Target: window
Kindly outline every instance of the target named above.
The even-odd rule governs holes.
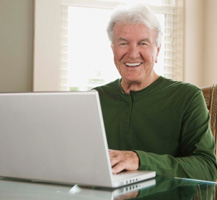
[[[110,43],[106,34],[106,26],[112,9],[105,9],[94,7],[89,7],[67,6],[63,6],[64,13],[67,13],[67,18],[63,19],[64,23],[67,21],[65,28],[63,30],[64,35],[63,35],[62,39],[68,42],[61,45],[63,50],[62,53],[62,58],[61,66],[65,66],[62,68],[62,82],[61,80],[63,90],[87,90],[92,88],[98,85],[102,85],[119,77],[119,75],[115,67],[114,68],[112,53],[110,46]]]
[[[36,27],[35,69],[34,90],[39,90],[43,86],[38,86],[39,80],[43,76],[55,76],[55,81],[51,77],[43,82],[47,85],[49,81],[56,84],[55,90],[87,90],[94,87],[111,81],[120,77],[113,62],[113,57],[106,31],[106,26],[113,8],[121,4],[134,3],[140,0],[47,0],[47,8],[56,2],[54,8],[56,14],[47,19],[48,14],[44,15],[47,18],[42,18],[44,25],[43,30]],[[183,0],[143,0],[142,2],[148,3],[157,15],[160,21],[164,33],[162,45],[158,63],[155,67],[156,72],[161,75],[177,80],[183,80]],[[55,67],[56,73],[54,75],[47,73],[47,75],[38,72],[37,66],[41,65],[37,61],[38,54],[42,57],[42,48],[37,50],[37,32],[44,31],[45,34],[50,31],[50,35],[47,40],[52,40],[52,44],[56,40],[55,48],[49,51],[55,51],[54,57],[50,58],[50,63],[56,63]],[[43,0],[36,0],[36,20],[40,17],[37,13],[48,12],[45,8]],[[51,32],[45,25],[50,26],[55,24],[56,31],[60,34],[58,39],[57,33]],[[59,11],[59,20],[57,17]],[[55,39],[52,37],[56,34]]]

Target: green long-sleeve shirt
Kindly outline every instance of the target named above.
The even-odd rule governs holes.
[[[108,143],[109,149],[126,150],[132,150],[136,151],[140,159],[140,165],[139,169],[151,170],[155,170],[158,174],[170,176],[194,178],[204,180],[216,180],[217,176],[217,166],[214,152],[215,146],[211,131],[209,125],[209,114],[201,90],[195,86],[185,83],[174,81],[160,76],[156,81],[144,89],[139,91],[131,91],[129,95],[123,92],[119,79],[104,86],[95,88],[99,93],[103,115]]]

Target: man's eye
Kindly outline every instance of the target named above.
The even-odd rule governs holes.
[[[127,45],[127,43],[120,43],[121,46],[123,46]]]
[[[139,44],[142,46],[148,46],[150,44],[143,42]]]

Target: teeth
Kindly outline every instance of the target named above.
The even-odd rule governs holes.
[[[131,67],[138,66],[142,63],[125,63],[126,65]]]

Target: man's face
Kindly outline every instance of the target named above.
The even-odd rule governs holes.
[[[141,24],[128,24],[116,23],[113,30],[113,42],[112,46],[114,57],[114,61],[117,68],[124,82],[129,84],[134,83],[138,84],[143,83],[145,79],[153,73],[153,68],[160,50],[160,47],[157,47],[156,43],[157,31],[148,29],[145,25]]]

